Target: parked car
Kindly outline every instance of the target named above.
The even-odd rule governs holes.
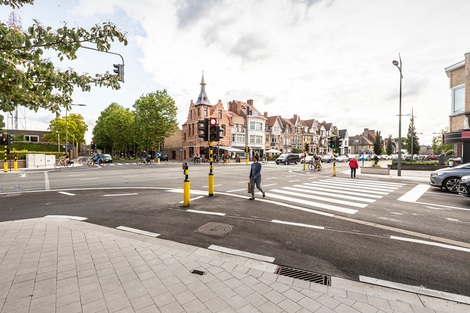
[[[333,155],[324,155],[322,156],[321,157],[321,162],[328,163],[330,163],[333,159]]]
[[[300,162],[300,158],[298,154],[281,154],[276,160],[276,164],[280,164],[282,163],[287,165],[292,163],[296,164]]]
[[[100,163],[112,163],[113,161],[113,160],[110,154],[101,154],[100,157]]]
[[[446,190],[450,192],[457,193],[459,187],[458,185],[460,180],[463,176],[470,175],[470,163],[466,163],[453,167],[440,169],[435,171],[431,173],[430,178],[430,185],[432,186],[439,187]]]
[[[341,156],[337,156],[336,159],[337,162],[345,162],[349,161],[349,158],[343,155],[339,155]]]
[[[462,176],[459,182],[459,194],[466,195],[464,196],[470,197],[470,175],[464,175],[466,176]]]
[[[311,161],[313,157],[312,155],[307,155],[306,157],[302,158],[301,159],[301,163],[311,163]]]
[[[391,160],[392,158],[390,155],[384,154],[380,156],[380,159],[385,160]]]

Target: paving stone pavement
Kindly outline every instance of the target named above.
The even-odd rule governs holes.
[[[0,312],[70,313],[81,312],[150,312],[287,312],[346,313],[352,312],[379,313],[404,312],[408,313],[455,312],[470,312],[470,305],[442,299],[332,277],[331,287],[273,274],[277,265],[270,263],[173,242],[157,238],[104,227],[63,217],[45,217],[0,223]],[[195,274],[194,270],[201,271],[203,275]]]

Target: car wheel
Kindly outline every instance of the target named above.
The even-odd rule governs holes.
[[[457,177],[451,177],[444,180],[443,185],[446,191],[448,191],[454,193],[458,193],[458,188],[459,180],[461,180]]]

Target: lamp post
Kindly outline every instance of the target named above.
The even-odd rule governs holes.
[[[393,60],[392,64],[397,67],[400,73],[399,102],[399,119],[398,140],[398,149],[397,170],[397,175],[401,177],[401,151],[402,147],[401,128],[401,122],[402,112],[401,114],[402,106],[402,81],[403,77],[402,72],[402,62],[400,54],[399,55],[399,62],[395,60]]]
[[[65,116],[66,122],[66,127],[65,136],[66,134],[65,143],[65,151],[67,154],[69,158],[70,156],[68,154],[68,107],[66,107],[66,118]],[[86,104],[69,104],[72,106],[86,106]]]

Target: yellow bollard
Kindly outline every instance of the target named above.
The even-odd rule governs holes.
[[[336,165],[334,161],[332,168],[332,176],[336,176]]]
[[[183,203],[184,207],[188,207],[190,204],[190,182],[188,178],[188,164],[186,163],[182,163],[185,177],[184,184],[184,198]]]
[[[8,166],[7,161],[5,158],[3,165],[4,165],[3,168],[4,166],[4,171],[5,173],[8,172]]]
[[[160,164],[160,158],[158,156],[157,160],[157,164]]]
[[[17,172],[18,168],[18,164],[17,157],[15,157],[14,166],[14,171]]]
[[[214,176],[213,174],[209,174],[208,179],[208,190],[209,196],[213,196],[214,194]]]

